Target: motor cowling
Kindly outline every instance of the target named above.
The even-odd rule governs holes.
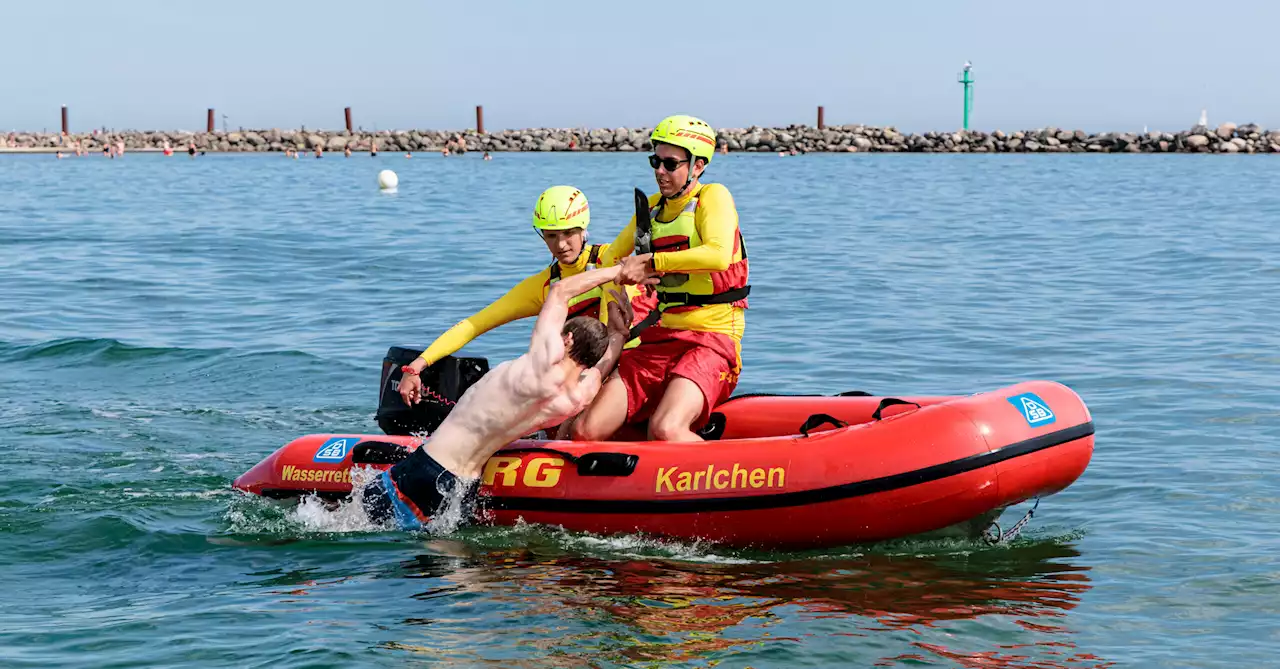
[[[458,399],[490,369],[486,358],[464,358],[447,356],[421,371],[424,392],[422,400],[413,406],[406,406],[398,390],[402,376],[401,367],[410,363],[421,354],[421,350],[392,346],[383,360],[376,420],[380,428],[388,435],[408,435],[434,431],[445,419]]]

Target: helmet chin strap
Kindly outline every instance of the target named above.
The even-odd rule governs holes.
[[[588,248],[590,246],[589,241],[589,231],[583,228],[582,237],[582,243],[580,247],[579,252],[575,257],[573,262],[575,265],[582,255]]]
[[[690,187],[694,179],[694,168],[696,159],[690,151],[690,159],[688,165],[688,173],[685,184],[682,187],[675,195],[675,199],[678,199],[684,196]]]

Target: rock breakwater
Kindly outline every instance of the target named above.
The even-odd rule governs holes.
[[[730,152],[830,152],[1005,153],[1280,153],[1280,130],[1265,130],[1254,124],[1236,125],[1228,122],[1215,128],[1200,126],[1178,132],[1118,132],[1096,133],[1056,128],[1003,132],[965,131],[904,134],[891,127],[855,125],[829,126],[823,129],[808,126],[728,128],[718,130],[720,141]],[[123,141],[126,150],[159,150],[167,144],[179,153],[192,145],[200,151],[235,152],[282,152],[288,149],[331,152],[376,150],[387,152],[458,150],[501,152],[514,151],[649,151],[648,128],[584,129],[540,128],[479,133],[472,131],[401,130],[393,131],[238,130],[227,132],[198,133],[179,131],[113,131],[63,135],[55,133],[12,133],[0,137],[0,151],[74,151],[77,145],[85,152],[101,151],[106,144]]]

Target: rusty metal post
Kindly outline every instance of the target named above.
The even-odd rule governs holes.
[[[821,130],[825,129],[824,112],[824,107],[820,105],[817,109],[817,128]]]
[[[68,109],[66,105],[61,105],[61,131],[63,135],[67,135],[69,132],[68,113]]]
[[[346,130],[349,134],[351,132],[353,127],[352,122],[352,116],[351,107],[347,106],[344,110],[345,122]]]
[[[207,112],[207,132],[212,134],[215,130],[215,111],[213,108],[209,108]]]
[[[476,128],[478,134],[485,134],[483,119],[483,107],[480,105],[476,105]]]

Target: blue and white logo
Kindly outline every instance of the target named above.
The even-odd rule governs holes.
[[[1054,423],[1056,419],[1055,414],[1043,400],[1033,393],[1025,393],[1006,398],[1010,403],[1019,410],[1030,426],[1037,427]]]
[[[344,461],[351,447],[355,445],[359,440],[355,437],[339,437],[327,439],[317,451],[313,459],[314,462],[322,462],[339,463]]]

